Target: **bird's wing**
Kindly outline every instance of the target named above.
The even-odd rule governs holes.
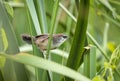
[[[43,35],[39,35],[35,36],[35,39],[41,41],[39,42],[43,42],[50,37],[49,36],[48,34],[41,34]]]

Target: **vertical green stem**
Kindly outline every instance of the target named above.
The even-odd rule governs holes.
[[[46,17],[44,4],[44,0],[34,0],[34,3],[36,10],[39,22],[41,28],[41,32],[44,33],[48,33],[48,29],[47,24]]]
[[[49,43],[47,49],[47,53],[46,58],[48,58],[50,49],[51,47],[51,43],[54,29],[55,22],[57,14],[57,12],[59,5],[59,0],[56,0],[53,7],[53,12],[51,22],[50,28],[51,26],[50,30]]]
[[[88,20],[89,6],[89,0],[80,0],[79,7],[78,17],[77,22],[75,33],[72,45],[70,52],[70,54],[68,58],[67,65],[69,67],[75,70],[77,70],[79,67],[80,61],[81,63],[81,58],[83,54],[83,50],[84,44],[86,37],[86,32]],[[67,81],[73,81],[73,80],[69,78],[65,78],[66,80]]]

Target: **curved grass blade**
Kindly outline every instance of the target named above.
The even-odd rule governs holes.
[[[56,63],[42,58],[40,57],[35,56],[25,53],[20,53],[13,56],[7,54],[1,53],[0,54],[0,55],[12,60],[18,62],[25,64],[27,64],[38,68],[42,68],[43,69],[52,71],[58,73],[62,75],[64,75],[68,77],[72,78],[79,81],[92,81],[90,80],[79,73],[67,67]]]
[[[35,29],[38,35],[42,34],[41,33],[40,25],[38,20],[37,15],[33,1],[34,0],[26,0],[27,5],[30,12],[31,17],[33,21],[33,23],[35,27]]]

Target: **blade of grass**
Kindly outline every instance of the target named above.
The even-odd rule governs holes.
[[[0,16],[0,20],[2,24],[2,26],[5,31],[7,37],[8,43],[8,47],[6,51],[4,52],[9,53],[18,53],[19,51],[17,42],[15,36],[15,32],[14,34],[13,29],[9,18],[4,5],[2,1],[0,1],[0,13],[1,11]],[[21,64],[13,62],[9,60],[7,60],[5,66],[1,71],[4,77],[5,81],[28,81],[27,75],[26,75],[24,66]],[[0,39],[2,39],[1,37]]]
[[[34,5],[33,0],[26,0],[27,5],[32,19],[33,21],[33,23],[35,27],[36,31],[38,35],[41,34],[42,31],[41,31],[39,23],[37,16],[36,10]]]
[[[38,17],[39,22],[41,26],[42,33],[48,33],[48,29],[47,24],[46,17],[44,4],[44,0],[34,0],[36,10]]]
[[[70,31],[72,23],[72,21],[70,17],[68,15],[67,20],[67,25],[66,23],[67,27],[67,28],[66,32],[69,37],[70,35]],[[72,12],[74,11],[74,5],[75,7],[74,3],[75,5],[74,1],[71,0],[70,2],[71,6],[69,7],[69,11]]]
[[[112,4],[119,5],[120,7],[120,2],[118,1],[109,0],[109,2],[114,3]]]
[[[0,81],[4,81],[4,78],[1,71],[0,72]]]
[[[22,2],[18,2],[20,3],[13,1],[11,1],[7,3],[9,4],[9,5],[13,7],[19,7],[17,8],[24,7],[24,4]]]
[[[87,22],[88,15],[89,9],[89,0],[83,1],[81,0],[80,5],[79,13],[76,27],[75,34],[73,41],[73,42],[70,53],[67,64],[67,66],[72,68],[76,70],[77,70],[79,66],[78,65],[80,61],[83,51],[83,48],[86,36]]]
[[[89,6],[89,0],[81,0],[79,4],[79,9],[77,23],[74,37],[72,45],[68,59],[67,64],[67,66],[75,70],[77,70],[79,67],[80,61],[81,63],[81,58],[83,53],[83,49],[86,37],[86,32],[88,20]],[[73,80],[69,78],[65,78],[66,80],[67,81],[73,81]]]
[[[79,9],[79,0],[75,0],[76,5],[77,9],[78,11]]]
[[[100,11],[103,16],[111,22],[115,24],[116,26],[114,27],[118,27],[120,30],[120,23],[114,19],[110,17],[110,16],[105,13],[101,11]]]
[[[51,46],[52,39],[55,26],[55,22],[56,18],[59,5],[59,0],[56,0],[54,3],[52,14],[52,17],[50,25],[50,32],[49,36],[50,34],[48,42],[47,50],[46,54],[47,52],[46,56],[47,60],[49,58],[49,54]],[[50,75],[50,72],[49,73]]]
[[[104,34],[103,39],[103,48],[106,52],[107,46],[107,38],[108,40],[107,36],[108,36],[109,24],[107,21],[105,24],[104,32],[103,36]]]
[[[46,58],[50,57],[49,56],[49,54],[51,46],[52,38],[54,29],[55,23],[56,18],[59,5],[59,0],[56,0],[54,3],[53,9],[51,22],[50,27],[51,27],[50,30],[49,42],[48,40],[49,43],[47,49],[47,53]]]
[[[71,19],[72,17],[73,21],[77,22],[76,18],[64,7],[60,2],[59,5],[70,17]]]
[[[89,46],[87,51],[86,52],[84,56],[84,76],[85,74],[88,78],[92,79],[96,74],[96,47],[94,46]]]
[[[79,73],[67,67],[56,63],[42,58],[40,57],[35,56],[25,53],[21,53],[14,55],[14,56],[3,53],[0,52],[0,55],[12,60],[18,62],[22,63],[36,67],[48,70],[50,70],[57,73],[64,75],[68,77],[70,77],[77,80],[82,81],[92,81],[90,80]]]
[[[117,13],[116,12],[109,2],[110,1],[104,0],[98,0],[111,11],[114,18],[118,17],[117,16]]]

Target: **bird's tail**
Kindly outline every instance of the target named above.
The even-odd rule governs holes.
[[[34,44],[34,40],[35,38],[34,37],[26,34],[22,34],[21,36],[23,40],[24,41],[29,44],[32,44],[32,40]]]

